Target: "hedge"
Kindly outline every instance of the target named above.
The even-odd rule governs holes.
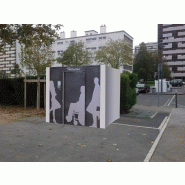
[[[13,105],[17,105],[24,106],[24,78],[16,78],[12,79],[0,79],[0,103],[2,104]],[[37,83],[27,83],[27,106],[32,106],[36,107],[37,93]],[[44,107],[44,83],[41,83],[41,94],[40,92],[41,99],[40,103],[41,107]]]
[[[121,75],[120,84],[120,113],[128,113],[128,112],[132,107],[132,106],[136,104],[137,96],[135,88],[137,83],[138,79],[136,74],[127,72],[123,72]]]

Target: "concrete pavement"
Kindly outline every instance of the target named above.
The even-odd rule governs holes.
[[[164,132],[152,156],[150,160],[150,162],[185,162],[185,109],[183,108],[174,108],[172,111],[170,119]]]

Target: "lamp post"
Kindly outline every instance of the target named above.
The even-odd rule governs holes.
[[[159,106],[159,65],[161,64],[158,64],[158,108]]]
[[[163,93],[163,59],[164,61],[166,56],[165,55],[163,56],[162,57],[161,70],[161,93]]]

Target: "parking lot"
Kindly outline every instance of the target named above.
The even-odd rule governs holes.
[[[157,107],[158,97],[159,96],[146,93],[138,95],[137,99],[137,103],[133,108],[129,114],[123,115],[117,120],[105,129],[94,128],[48,123],[45,122],[45,117],[33,117],[10,123],[0,125],[0,161],[9,161],[46,162],[52,161],[61,162],[104,162],[108,161],[119,162],[140,162],[144,161],[160,132],[165,118],[168,117],[171,111],[175,106],[175,99],[172,99],[174,95],[160,95],[160,107]],[[185,106],[184,95],[178,95],[178,106]]]

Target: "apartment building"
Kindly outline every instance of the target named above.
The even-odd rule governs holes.
[[[172,77],[174,78],[181,79],[185,80],[185,24],[158,24],[158,49],[159,55],[160,57],[164,57],[172,72]]]
[[[70,43],[78,42],[82,41],[83,42],[86,49],[92,53],[92,59],[91,57],[92,63],[92,65],[96,65],[96,63],[94,60],[94,52],[100,48],[104,46],[106,46],[107,41],[111,39],[114,40],[125,40],[129,42],[133,49],[133,37],[132,37],[127,33],[124,31],[106,32],[106,27],[105,25],[101,25],[100,28],[100,33],[94,30],[91,30],[85,31],[85,35],[83,36],[77,36],[77,31],[71,31],[71,37],[69,38],[65,38],[65,32],[61,32],[60,35],[60,39],[55,41],[52,46],[52,49],[55,56],[55,58],[59,57],[61,52],[65,51],[68,47]],[[121,73],[124,70],[128,71],[132,71],[132,65],[128,66],[129,65],[122,65],[120,69]],[[60,66],[59,64],[55,63],[54,66]]]
[[[157,51],[158,49],[158,43],[156,42],[147,42],[149,43],[145,43],[148,51]],[[140,47],[140,45],[136,45],[135,48],[134,53],[135,55],[138,54]]]
[[[86,31],[84,36],[77,36],[77,31],[71,31],[71,37],[69,38],[65,38],[65,32],[61,32],[60,35],[60,39],[56,40],[55,41],[52,45],[52,53],[54,54],[55,58],[59,57],[61,52],[65,51],[68,47],[70,43],[78,42],[81,41],[83,42],[86,49],[92,53],[92,65],[96,65],[97,64],[94,60],[95,55],[94,54],[95,51],[104,46],[106,46],[106,42],[110,39],[115,40],[124,40],[128,41],[131,45],[132,49],[133,47],[133,38],[129,34],[124,31],[106,32],[106,27],[107,26],[104,25],[100,26],[100,33],[94,30],[90,30]],[[7,44],[4,49],[4,51],[0,52],[0,78],[2,77],[1,74],[5,75],[10,78],[14,78],[16,76],[13,74],[11,74],[11,70],[15,67],[14,66],[15,63],[20,64],[19,52],[20,53],[21,52],[21,48],[19,43],[17,39],[16,41],[13,45],[9,45]],[[120,73],[124,70],[132,72],[133,66],[131,65],[124,65],[120,67]],[[54,63],[53,67],[57,66],[61,66],[61,64],[57,64],[57,62]],[[26,69],[23,69],[24,72],[26,72]],[[1,39],[0,42],[1,44]]]
[[[14,69],[14,64],[16,63],[18,54],[20,51],[19,46],[17,45],[19,45],[18,41],[17,41],[13,43],[13,45],[6,44],[3,51],[0,51],[0,78],[4,77],[5,76],[9,78],[14,78],[15,76],[15,74],[11,74],[11,70]],[[0,39],[0,45],[2,41]]]

